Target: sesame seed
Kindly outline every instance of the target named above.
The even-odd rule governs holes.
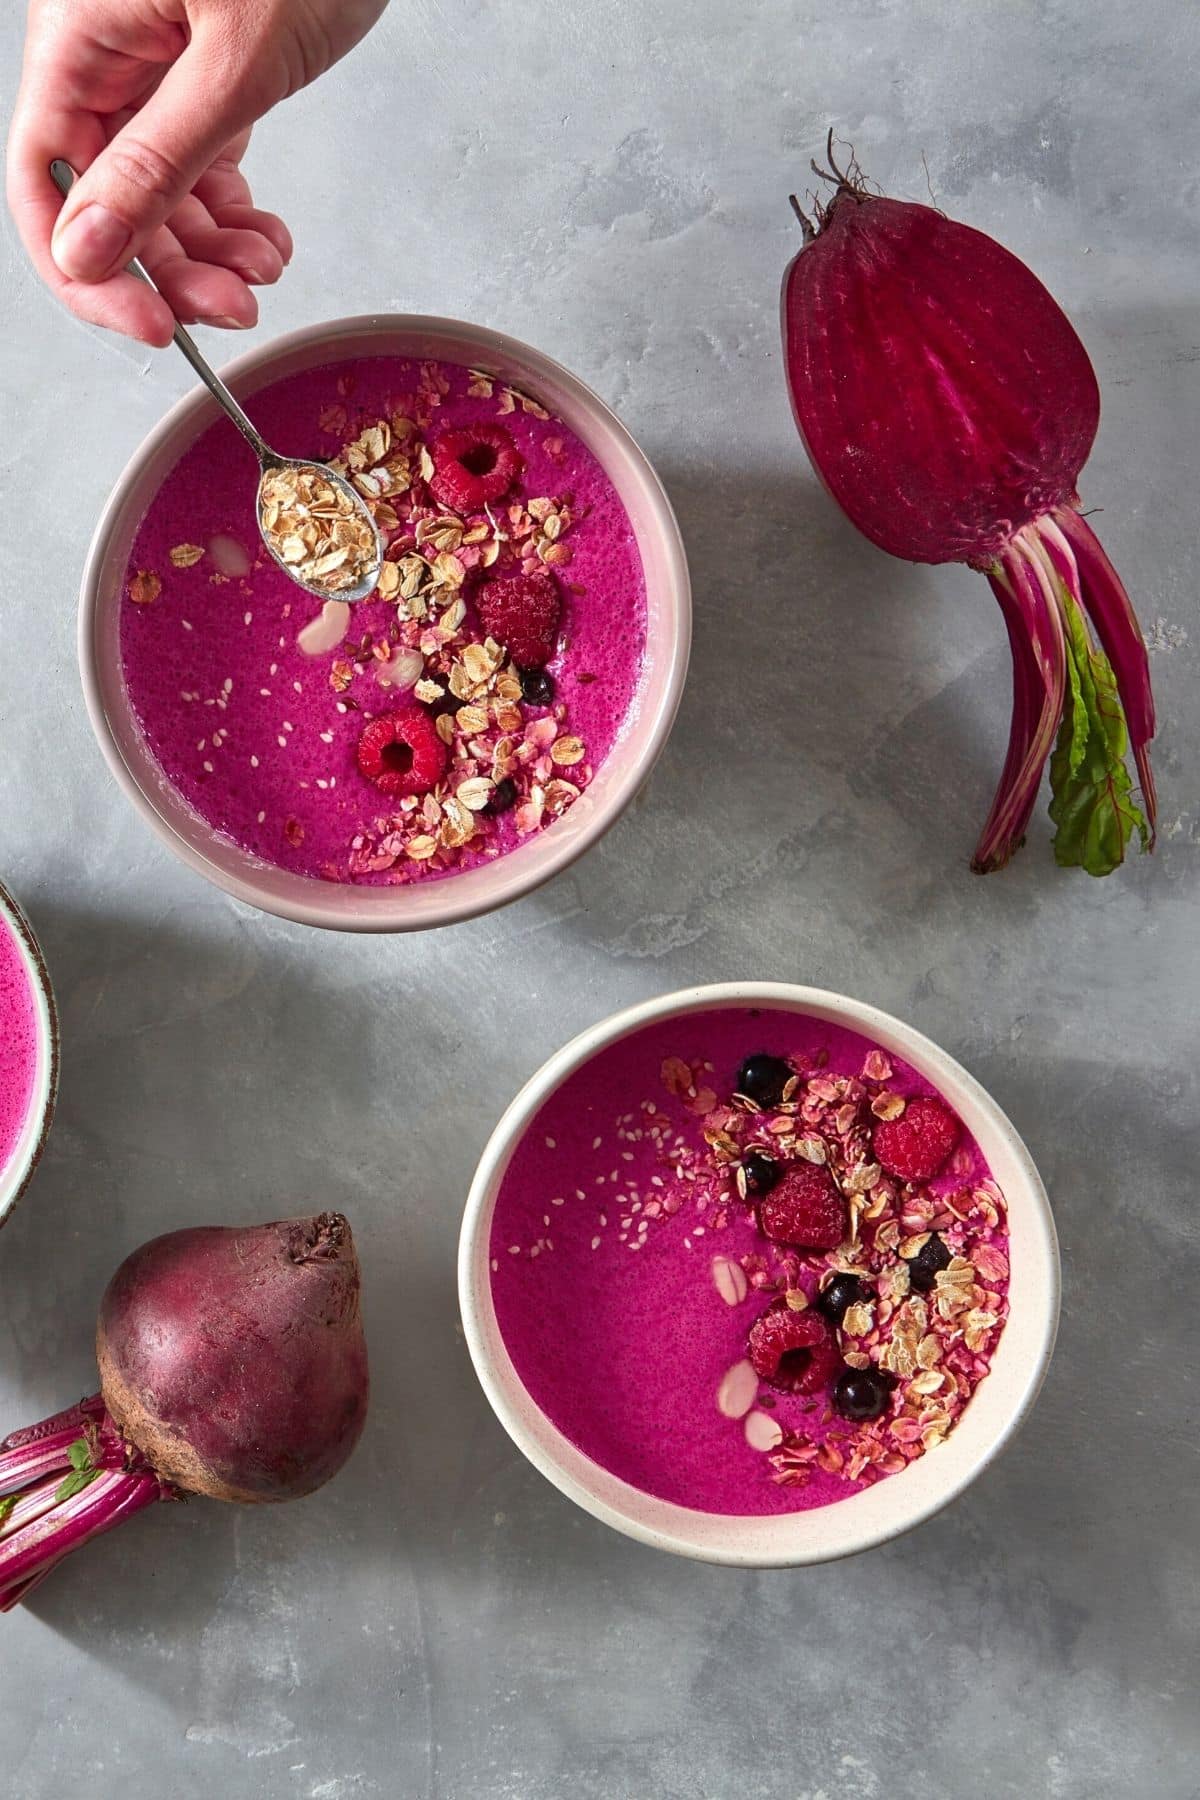
[[[256,768],[259,766],[259,759],[257,756],[252,754],[249,760],[250,762],[250,766]]]
[[[194,628],[190,621],[183,619],[181,622],[184,629],[191,632]]]
[[[202,766],[205,773],[212,774],[214,771],[214,766],[211,761],[205,760]]]

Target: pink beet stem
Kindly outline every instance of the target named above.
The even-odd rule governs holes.
[[[988,578],[1004,611],[1013,656],[1014,678],[1013,718],[1007,757],[999,786],[971,865],[979,873],[1002,868],[1020,845],[1035,803],[1043,771],[1055,740],[1063,710],[1066,678],[1066,653],[1061,613],[1054,589],[1053,573],[1037,540],[1036,527],[1028,527],[1011,540]]]
[[[10,1435],[0,1447],[0,1496],[15,1496],[0,1523],[0,1613],[16,1606],[62,1557],[156,1500],[174,1497],[173,1492],[121,1438],[99,1395],[64,1412]],[[70,1453],[80,1445],[86,1446],[88,1481],[76,1491],[60,1498],[64,1484],[80,1473]]]
[[[87,1486],[0,1544],[0,1611],[7,1610],[14,1601],[13,1588],[25,1588],[27,1582],[71,1551],[123,1521],[128,1516],[163,1497],[157,1476],[119,1471],[104,1471]]]

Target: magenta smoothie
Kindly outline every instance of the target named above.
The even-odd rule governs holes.
[[[303,876],[378,884],[430,879],[497,858],[548,827],[575,802],[622,732],[636,697],[645,644],[645,590],[635,535],[613,487],[587,448],[534,400],[464,367],[372,357],[296,374],[254,395],[254,417],[268,440],[292,452],[334,460],[366,498],[389,547],[375,596],[355,607],[306,595],[268,557],[255,528],[255,459],[224,420],[211,426],[172,469],[140,525],[127,570],[120,625],[125,689],[146,740],[167,781],[210,827],[260,858]]]
[[[605,1049],[550,1097],[524,1137],[500,1185],[491,1234],[492,1292],[500,1330],[519,1377],[541,1410],[585,1454],[638,1489],[684,1506],[729,1515],[772,1514],[830,1504],[901,1469],[945,1439],[987,1369],[1007,1311],[1008,1263],[1004,1201],[978,1146],[926,1080],[855,1032],[778,1011],[716,1010],[656,1023]]]
[[[0,1182],[12,1159],[29,1117],[38,1065],[38,1037],[34,993],[26,962],[6,914],[0,909]]]

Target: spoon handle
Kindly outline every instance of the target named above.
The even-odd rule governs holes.
[[[173,335],[173,341],[205,385],[253,449],[261,464],[266,465],[278,460],[226,385],[211,367],[185,327],[176,319]],[[61,159],[54,159],[50,165],[50,174],[62,195],[67,196],[76,177],[69,164]],[[128,270],[156,292],[161,292],[139,259],[133,257],[126,266]]]

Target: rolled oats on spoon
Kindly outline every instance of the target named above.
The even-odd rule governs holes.
[[[281,457],[266,443],[227,386],[212,369],[185,328],[176,321],[173,341],[254,451],[261,467],[256,513],[262,539],[271,557],[290,579],[311,594],[348,603],[364,600],[374,591],[384,559],[385,543],[366,501],[346,478],[321,461]],[[67,162],[56,158],[50,165],[51,176],[65,197],[76,177]],[[158,292],[144,266],[134,257],[126,267]]]

